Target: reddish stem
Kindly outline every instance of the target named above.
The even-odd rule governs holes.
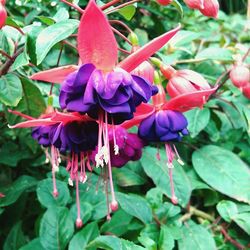
[[[245,249],[245,246],[242,245],[238,242],[232,238],[231,237],[227,232],[226,229],[222,228],[221,227],[221,232],[224,236],[226,241],[228,241],[233,244],[233,245],[239,249]]]
[[[129,34],[130,33],[134,32],[123,22],[118,20],[110,20],[108,21],[112,24],[116,24],[122,26],[127,30],[128,30]]]
[[[66,0],[61,0],[59,1],[63,2],[68,5],[75,9],[82,14],[84,13],[84,10],[77,5],[69,2]]]
[[[11,56],[6,53],[5,51],[1,50],[0,49],[0,54],[1,54],[9,59],[11,59]]]
[[[113,32],[118,35],[128,43],[132,46],[132,44],[129,40],[129,39],[116,29],[112,27]]]
[[[118,47],[118,50],[121,51],[121,52],[127,54],[128,55],[132,54],[130,52],[124,49]]]
[[[102,10],[104,10],[119,2],[122,0],[113,0],[109,2],[101,7]]]
[[[140,0],[133,0],[128,2],[115,7],[111,10],[106,12],[106,14],[109,14],[114,12],[122,8],[130,5],[139,1]]]

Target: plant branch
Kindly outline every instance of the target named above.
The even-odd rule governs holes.
[[[4,51],[2,50],[0,50],[0,54],[1,54],[6,57],[6,58],[11,59],[11,56]]]
[[[112,27],[113,32],[118,35],[129,44],[132,45],[132,44],[127,37],[122,34],[121,32],[116,29]]]
[[[66,0],[59,0],[62,2],[66,4],[75,9],[82,14],[84,13],[84,10],[77,5],[69,2]]]
[[[123,22],[118,20],[110,20],[108,21],[112,24],[116,24],[122,26],[127,30],[128,30],[129,34],[130,33],[134,32],[129,28],[130,27]]]
[[[15,52],[13,56],[10,57],[2,67],[0,71],[0,76],[5,75],[8,71],[11,66],[14,62],[17,57],[24,51],[24,48],[21,48]]]
[[[130,1],[115,7],[111,10],[106,12],[106,14],[109,14],[114,12],[122,8],[130,5],[139,1],[140,0],[134,0]]]
[[[107,9],[113,5],[121,1],[122,0],[113,0],[109,2],[101,7],[102,10],[106,10]]]
[[[224,236],[226,241],[228,241],[233,244],[233,245],[239,249],[245,249],[245,246],[242,245],[231,237],[227,232],[225,228],[222,227],[220,230],[220,231],[223,235]]]

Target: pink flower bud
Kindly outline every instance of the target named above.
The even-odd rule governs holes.
[[[164,6],[168,5],[173,1],[171,0],[156,0],[159,4]]]
[[[217,18],[219,9],[219,4],[218,0],[205,0],[204,3],[204,8],[201,8],[199,9],[202,14],[209,17]]]
[[[119,207],[118,202],[114,200],[114,201],[111,202],[110,207],[113,212],[117,211]]]
[[[249,69],[245,66],[241,65],[235,65],[231,71],[230,72],[230,78],[232,82],[236,87],[241,88],[245,86],[246,86],[250,79],[250,73]]]
[[[194,9],[200,9],[204,8],[204,0],[184,0],[184,1],[189,8]]]
[[[167,85],[167,89],[168,93],[172,98],[180,95],[188,93],[192,93],[203,90],[207,90],[211,89],[211,88],[207,81],[201,75],[194,71],[185,69],[187,70],[180,70],[175,73],[169,80],[168,84]]]
[[[136,68],[132,71],[132,74],[137,75],[141,77],[142,77],[147,80],[151,83],[153,83],[154,77],[154,67],[147,61],[145,61],[142,63]]]
[[[248,82],[247,86],[243,87],[242,91],[244,96],[249,99],[250,99],[250,82]]]
[[[77,218],[75,223],[77,228],[81,228],[83,225],[83,223],[81,219],[79,218]]]
[[[0,30],[5,24],[5,22],[7,17],[7,13],[5,8],[0,2]]]

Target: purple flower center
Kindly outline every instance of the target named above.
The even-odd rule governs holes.
[[[138,132],[139,137],[148,142],[159,142],[180,141],[182,136],[188,134],[187,128],[186,128],[188,124],[186,119],[184,115],[178,111],[166,110],[161,110],[151,115],[142,121],[139,127]]]

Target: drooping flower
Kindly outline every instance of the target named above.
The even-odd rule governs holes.
[[[5,1],[0,1],[0,29],[4,26],[6,21],[7,15],[7,14],[4,4],[5,6]]]
[[[204,15],[210,17],[217,18],[219,9],[219,4],[218,0],[184,0],[184,1],[189,8],[193,9],[197,9]]]
[[[85,183],[86,179],[86,167],[91,171],[90,163],[89,159],[90,151],[96,147],[98,134],[98,124],[90,118],[85,115],[81,115],[77,113],[65,114],[67,113],[54,112],[42,115],[40,118],[36,119],[16,111],[10,111],[10,112],[23,117],[28,120],[9,127],[14,128],[26,128],[31,127],[33,128],[32,137],[37,140],[39,144],[45,147],[50,147],[50,154],[48,149],[45,150],[47,163],[51,161],[53,182],[53,193],[54,197],[58,197],[58,191],[56,185],[55,173],[59,170],[59,165],[61,161],[60,152],[66,153],[69,152],[67,167],[66,169],[70,172],[69,184],[73,185],[73,180],[75,180],[76,186],[76,196],[78,212],[76,223],[77,228],[82,226],[82,220],[80,216],[79,187],[79,182]]]
[[[178,31],[179,27],[153,40],[148,44],[140,48],[126,58],[122,62],[118,63],[118,47],[111,27],[106,17],[100,8],[96,4],[94,0],[90,0],[81,18],[77,37],[79,57],[82,63],[79,67],[75,66],[66,66],[38,73],[32,76],[32,79],[53,82],[60,82],[64,80],[61,90],[60,97],[60,103],[62,107],[70,111],[77,111],[85,113],[94,118],[98,119],[99,132],[98,133],[98,150],[96,156],[96,166],[107,166],[109,175],[110,188],[112,199],[111,204],[117,204],[113,188],[109,139],[109,133],[110,125],[115,125],[132,118],[137,106],[144,102],[148,102],[151,96],[156,92],[151,83],[141,77],[129,73],[146,60],[169,41]]]
[[[230,72],[230,79],[235,86],[239,88],[242,88],[246,86],[250,80],[250,71],[246,66],[242,65],[237,65],[236,63]]]
[[[197,107],[202,107],[213,93],[217,90],[217,86],[211,87],[208,83],[201,75],[194,71],[185,69],[176,71],[173,67],[166,65],[161,65],[161,71],[164,77],[169,80],[167,86],[167,91],[169,95],[173,98],[170,103],[173,105],[173,108],[179,105],[182,110],[185,111]]]

